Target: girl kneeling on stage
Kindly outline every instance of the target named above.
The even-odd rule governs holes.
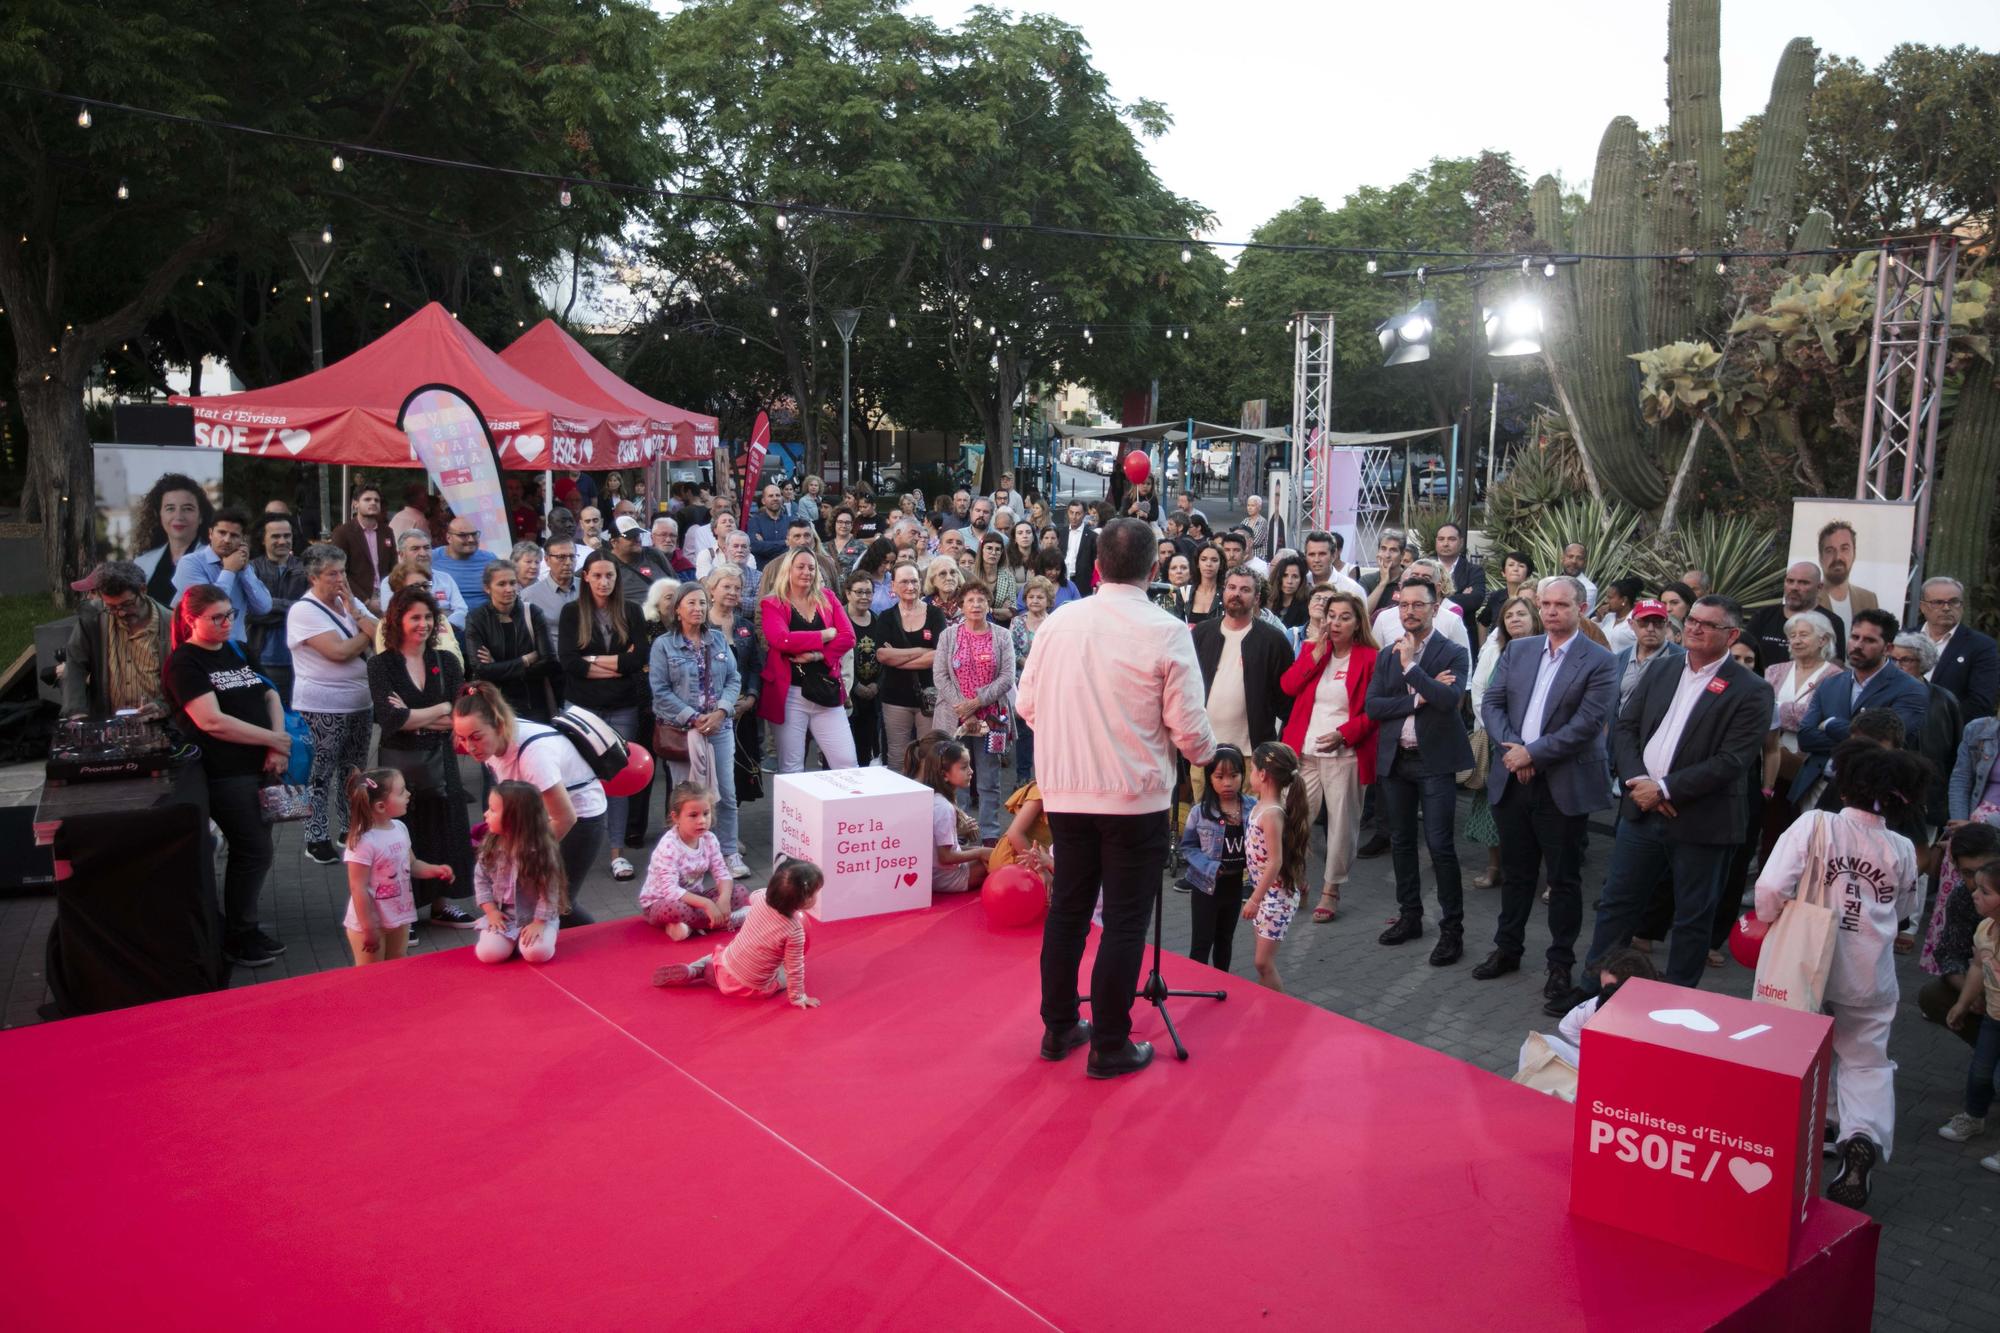
[[[484,915],[475,944],[476,958],[485,963],[505,962],[517,952],[528,962],[540,964],[553,959],[561,915],[569,910],[566,876],[561,853],[541,792],[528,782],[509,780],[496,783],[489,792],[485,814],[486,830],[474,863],[475,902]]]
[[[749,912],[740,933],[725,946],[719,945],[707,956],[688,964],[668,964],[654,971],[653,985],[711,985],[726,995],[769,996],[783,986],[791,1003],[802,1008],[818,1007],[820,1001],[805,993],[804,968],[807,940],[803,914],[815,904],[823,883],[823,873],[814,863],[788,859],[776,869],[767,887],[751,895]]]

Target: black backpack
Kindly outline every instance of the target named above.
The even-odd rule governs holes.
[[[611,779],[624,770],[630,757],[627,742],[596,714],[577,705],[567,705],[552,718],[550,724],[557,734],[567,739],[600,781]],[[541,738],[536,735],[523,744],[523,748]]]

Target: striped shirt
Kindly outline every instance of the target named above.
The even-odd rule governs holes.
[[[804,975],[806,931],[802,912],[788,918],[767,904],[763,889],[752,895],[748,916],[741,930],[721,953],[720,962],[729,978],[751,993],[767,994],[776,989],[778,968],[783,965],[787,996],[794,1001],[805,996]]]

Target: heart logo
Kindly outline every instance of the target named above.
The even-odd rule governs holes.
[[[912,887],[916,884],[918,877],[917,872],[906,872],[902,877],[902,882],[905,886]]]
[[[1754,1162],[1738,1157],[1732,1157],[1729,1163],[1729,1171],[1733,1179],[1746,1194],[1752,1194],[1769,1184],[1773,1177],[1772,1167],[1762,1162]]]
[[[309,431],[302,429],[284,429],[277,432],[277,437],[281,445],[293,456],[297,456],[310,444],[311,436]]]
[[[1699,1011],[1683,1008],[1650,1011],[1649,1016],[1653,1021],[1668,1025],[1684,1027],[1697,1032],[1712,1033],[1719,1031],[1719,1024]]]
[[[517,454],[525,461],[532,461],[540,456],[546,446],[545,437],[536,434],[515,435],[513,442]]]

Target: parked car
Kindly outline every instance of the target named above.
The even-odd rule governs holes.
[[[1099,475],[1109,476],[1115,468],[1116,458],[1114,453],[1108,450],[1093,451],[1089,469]]]

